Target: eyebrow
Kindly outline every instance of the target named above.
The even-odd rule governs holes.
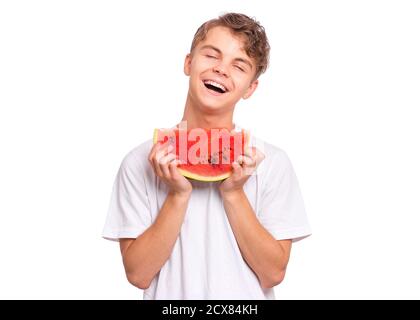
[[[220,54],[222,54],[222,51],[216,47],[215,47],[211,45],[204,45],[204,46],[200,48],[200,52],[201,51],[205,49],[210,49],[215,51]],[[252,71],[253,67],[252,64],[249,60],[242,58],[238,57],[233,60],[247,64],[251,69]]]

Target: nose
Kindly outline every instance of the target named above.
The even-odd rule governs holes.
[[[214,72],[218,74],[226,77],[228,76],[227,72],[227,68],[226,67],[223,63],[220,63],[216,65],[213,69]]]

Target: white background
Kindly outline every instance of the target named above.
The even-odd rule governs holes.
[[[154,128],[171,126],[181,119],[187,88],[187,78],[182,74],[183,60],[195,32],[201,23],[226,11],[238,11],[256,17],[265,27],[272,46],[271,67],[260,79],[260,87],[251,99],[238,104],[235,114],[236,122],[285,150],[291,158],[298,176],[313,229],[313,236],[294,245],[286,279],[276,290],[277,299],[357,299],[420,298],[420,216],[420,18],[420,7],[417,1],[190,1],[1,1],[0,10],[0,298],[141,299],[141,292],[126,281],[117,244],[102,239],[101,234],[114,178],[121,161],[127,152],[151,136]]]

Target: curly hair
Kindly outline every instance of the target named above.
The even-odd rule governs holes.
[[[220,26],[229,28],[233,34],[243,37],[245,46],[244,49],[247,55],[255,61],[256,67],[256,73],[254,79],[257,79],[260,75],[266,71],[269,63],[270,46],[263,26],[256,20],[244,14],[236,13],[227,13],[215,19],[210,20],[202,24],[195,33],[191,46],[190,52],[192,52],[199,42],[204,40],[209,30],[215,27]]]

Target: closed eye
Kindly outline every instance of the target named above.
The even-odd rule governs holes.
[[[245,71],[242,67],[236,65],[235,67],[242,72],[246,72]]]
[[[216,59],[216,57],[211,55],[205,55],[206,57]]]

